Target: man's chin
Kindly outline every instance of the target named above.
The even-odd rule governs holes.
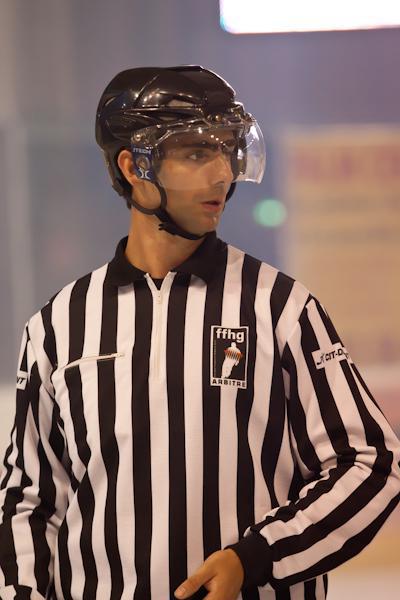
[[[217,217],[215,217],[211,220],[210,218],[210,222],[202,228],[195,232],[198,235],[205,235],[205,234],[214,232],[217,228],[219,224],[219,220],[221,220]]]
[[[200,224],[199,222],[193,223],[177,223],[181,228],[190,233],[195,235],[202,236],[206,235],[207,233],[211,233],[215,231],[219,224],[220,218],[221,217],[217,216],[205,219],[207,221]]]

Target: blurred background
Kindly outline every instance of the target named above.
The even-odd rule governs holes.
[[[34,0],[0,0],[0,341],[0,454],[7,447],[14,409],[14,377],[21,334],[24,324],[59,288],[112,258],[117,241],[128,232],[129,214],[122,199],[113,192],[94,135],[94,114],[103,88],[118,71],[135,66],[163,66],[200,63],[225,77],[237,91],[238,98],[257,118],[265,135],[268,158],[263,184],[240,184],[225,212],[219,234],[224,239],[301,280],[325,305],[351,354],[396,432],[400,433],[400,33],[399,27],[286,33],[278,19],[278,33],[236,34],[234,16],[239,14],[239,24],[269,23],[265,9],[262,21],[256,10],[274,3],[223,1],[211,0],[113,0]],[[400,513],[398,508],[367,550],[331,575],[328,600],[352,598],[396,600],[400,586]],[[369,15],[374,3],[347,0],[348,13]],[[379,10],[399,4],[384,0],[376,5],[380,20]],[[290,15],[290,1],[279,2]]]

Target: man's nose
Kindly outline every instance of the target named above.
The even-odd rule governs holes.
[[[213,159],[209,164],[209,169],[210,177],[211,181],[214,185],[218,183],[231,184],[233,177],[231,162],[231,157],[221,151],[218,151]]]

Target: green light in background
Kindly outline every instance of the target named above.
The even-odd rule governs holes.
[[[258,202],[253,209],[253,217],[256,223],[261,226],[273,228],[282,225],[286,219],[287,213],[285,206],[279,199],[265,199]]]

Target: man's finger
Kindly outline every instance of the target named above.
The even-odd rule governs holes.
[[[174,594],[177,598],[182,599],[188,598],[201,588],[200,587],[206,583],[211,577],[211,573],[207,567],[203,565],[202,567],[186,580],[176,589]]]

